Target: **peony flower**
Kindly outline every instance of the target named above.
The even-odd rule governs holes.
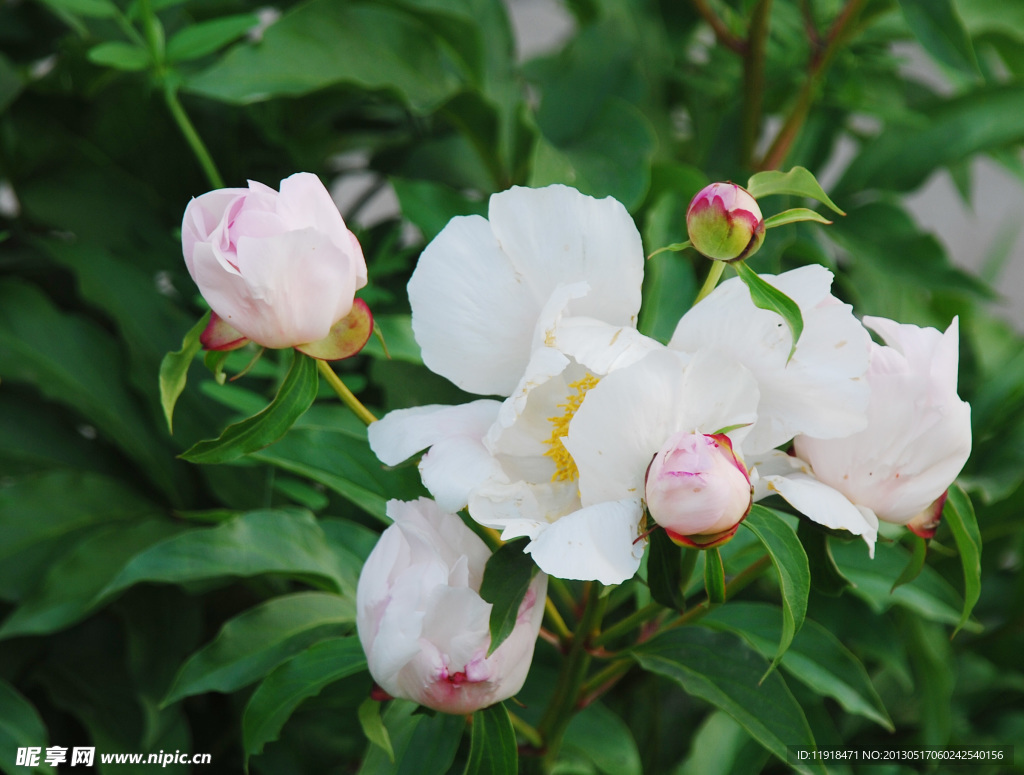
[[[707,186],[694,196],[687,209],[686,220],[688,236],[693,247],[706,257],[716,260],[730,260],[745,259],[758,251],[764,241],[765,225],[757,202],[745,189],[735,184],[716,182]]]
[[[597,200],[565,186],[555,185],[539,189],[515,188],[491,196],[487,220],[480,216],[455,217],[425,249],[408,286],[414,333],[427,366],[465,390],[482,395],[510,395],[517,387],[535,350],[541,346],[554,318],[562,314],[591,317],[615,326],[634,326],[640,306],[644,256],[639,234],[627,210],[612,198]]]
[[[668,346],[689,354],[705,347],[713,348],[733,358],[749,370],[756,379],[760,396],[756,421],[743,442],[743,456],[749,465],[752,455],[763,454],[802,433],[824,439],[846,436],[865,428],[869,389],[864,375],[868,367],[870,336],[847,306],[830,294],[832,275],[826,268],[813,264],[775,276],[761,274],[762,278],[789,296],[799,305],[804,322],[804,329],[791,360],[789,356],[792,340],[790,331],[778,314],[755,307],[746,286],[738,277],[726,281],[682,317]]]
[[[386,529],[362,569],[357,590],[357,628],[373,679],[391,696],[413,700],[441,712],[465,714],[506,699],[520,690],[527,676],[543,613],[547,577],[540,573],[533,579],[519,610],[517,622],[510,636],[488,657],[490,605],[478,595],[489,551],[482,541],[454,514],[446,513],[428,498],[412,502],[389,501],[387,513],[395,523]]]
[[[645,496],[648,511],[656,523],[665,528],[670,538],[679,544],[704,548],[721,544],[731,538],[739,524],[749,512],[752,503],[750,480],[746,467],[733,451],[729,437],[724,434],[701,434],[680,432],[670,437],[653,458],[646,475]]]
[[[315,175],[300,172],[281,181],[280,193],[262,184],[250,180],[249,187],[214,190],[189,201],[182,223],[182,248],[188,270],[214,313],[202,340],[207,349],[234,349],[250,340],[268,348],[294,347],[317,358],[334,359],[357,353],[370,335],[371,321],[367,307],[353,295],[367,283],[367,269],[359,243],[344,222],[325,187]]]
[[[910,524],[924,533],[934,528],[944,495],[968,459],[971,449],[970,407],[957,396],[958,344],[958,322],[956,318],[945,332],[865,316],[864,323],[883,337],[887,346],[872,345],[867,381],[871,389],[866,429],[844,438],[822,439],[803,434],[794,440],[795,456],[782,467],[760,470],[765,489],[777,492],[801,512],[827,526],[841,509],[856,509],[869,522],[880,520],[898,524]]]

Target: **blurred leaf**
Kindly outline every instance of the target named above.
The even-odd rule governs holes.
[[[683,549],[669,538],[665,530],[657,528],[650,534],[647,562],[648,583],[652,599],[662,605],[677,611],[685,611],[685,597],[684,590],[692,569],[691,565],[685,579],[683,575]],[[696,550],[687,549],[687,556],[696,558]]]
[[[0,53],[0,114],[2,114],[19,95],[24,85],[21,77],[17,70],[7,57]],[[0,238],[1,243],[4,238]]]
[[[366,669],[366,659],[358,637],[323,639],[275,668],[259,685],[248,701],[242,719],[243,743],[247,758],[262,752],[266,744],[276,740],[283,726],[303,700],[316,695],[327,685]]]
[[[893,732],[894,726],[864,666],[829,630],[813,620],[806,620],[780,663],[785,671],[820,695],[833,698],[848,712],[863,716]],[[714,627],[723,627],[744,638],[766,658],[773,658],[783,629],[782,611],[769,604],[738,601],[714,610],[701,620],[702,624]]]
[[[185,83],[188,91],[231,103],[249,103],[282,96],[297,96],[340,83],[349,83],[368,90],[392,90],[416,112],[432,111],[453,93],[458,83],[448,68],[436,38],[412,16],[385,5],[341,4],[327,0],[311,0],[292,9],[266,31],[258,44],[244,43],[235,46],[220,60]]]
[[[420,348],[416,341],[412,330],[411,315],[394,314],[374,315],[375,329],[380,331],[384,336],[391,359],[405,361],[417,364],[422,364],[422,357]],[[383,347],[375,337],[367,342],[362,352],[376,358],[386,358]]]
[[[811,221],[831,226],[832,222],[814,211],[804,208],[794,208],[769,217],[764,220],[765,228],[769,229],[796,222]]]
[[[260,413],[226,428],[216,440],[201,441],[182,454],[182,458],[194,463],[224,463],[268,446],[282,438],[302,414],[311,406],[317,395],[318,379],[316,361],[293,350],[291,367],[274,400]]]
[[[515,775],[518,771],[518,752],[515,733],[508,712],[501,702],[477,711],[472,716],[470,752],[463,775]]]
[[[455,189],[441,183],[423,180],[410,180],[393,177],[390,180],[398,197],[403,216],[418,227],[427,241],[433,240],[453,217],[475,214],[486,217],[488,206],[486,200],[469,198]]]
[[[810,588],[810,571],[807,557],[795,532],[776,512],[754,503],[749,514],[742,524],[756,535],[765,547],[777,571],[782,599],[783,620],[778,648],[770,668],[774,668],[790,646],[795,635],[800,631],[805,619]]]
[[[202,57],[214,52],[244,35],[259,23],[259,18],[253,14],[238,14],[214,19],[191,25],[181,30],[171,37],[167,44],[167,59],[171,62],[185,61]]]
[[[87,17],[104,18],[113,17],[118,13],[118,9],[111,0],[41,0],[47,5],[55,9]]]
[[[806,718],[778,672],[765,674],[767,663],[734,635],[695,627],[686,627],[665,632],[635,648],[632,653],[643,668],[675,681],[689,694],[704,700],[726,712],[744,727],[751,736],[781,760],[786,761],[787,746],[816,747]],[[823,767],[795,765],[798,772],[825,772]]]
[[[840,215],[846,215],[829,197],[824,191],[813,174],[804,167],[796,166],[787,172],[773,171],[756,172],[748,181],[746,189],[755,199],[778,194],[806,197],[821,202]]]
[[[328,538],[329,542],[334,550],[338,551],[343,548],[346,556],[360,565],[355,569],[357,576],[359,569],[377,543],[379,537],[378,533],[363,525],[348,520],[333,518],[322,518],[318,522]]]
[[[894,582],[891,591],[905,584],[912,582],[920,573],[925,563],[927,552],[927,541],[921,537],[911,534],[912,552],[907,564],[899,576]]]
[[[479,592],[484,601],[492,604],[489,622],[490,645],[486,656],[491,655],[511,633],[516,623],[520,607],[537,568],[532,557],[522,551],[529,539],[524,538],[504,544],[495,551],[487,561]]]
[[[729,715],[718,710],[707,716],[694,735],[689,754],[674,775],[757,775],[762,772],[770,756],[769,752],[756,743]]]
[[[102,42],[88,51],[88,59],[95,64],[125,71],[141,71],[146,69],[153,63],[148,51],[141,46],[120,41]]]
[[[45,748],[47,744],[47,730],[34,706],[10,685],[6,681],[0,680],[0,750],[5,751],[4,756],[0,761],[0,771],[12,775],[18,772],[34,772],[53,773],[55,769],[45,764],[45,750],[40,755],[40,765],[31,769],[15,765],[15,752],[20,748],[28,747]]]
[[[201,348],[200,336],[205,329],[210,319],[209,311],[183,337],[181,350],[167,353],[160,365],[159,382],[161,402],[169,431],[173,432],[173,424],[172,420],[174,407],[186,384],[188,371],[195,356]]]
[[[158,513],[158,507],[141,497],[119,480],[95,474],[61,471],[55,471],[37,476],[20,478],[6,486],[0,485],[0,597],[9,600],[19,600],[41,581],[46,570],[59,556],[93,527]]]
[[[336,595],[319,592],[302,592],[273,598],[244,612],[225,623],[214,640],[192,655],[181,668],[161,704],[167,706],[183,698],[208,691],[233,692],[263,677],[280,664],[319,641],[344,636],[354,627],[355,610],[353,601]]]
[[[434,715],[414,714],[417,704],[403,700],[391,700],[382,716],[393,746],[395,757],[394,763],[390,762],[385,753],[375,746],[370,746],[359,770],[360,775],[445,775],[452,766],[465,726],[465,716],[438,713]]]
[[[955,629],[954,636],[968,621],[971,613],[981,594],[981,563],[982,543],[973,506],[968,495],[960,486],[953,484],[948,490],[947,498],[943,511],[943,518],[950,528],[959,551],[963,570],[965,589],[963,611]]]
[[[903,636],[907,642],[911,664],[914,668],[918,718],[921,727],[920,738],[923,745],[938,748],[950,746],[953,720],[953,697],[956,680],[955,668],[956,664],[948,638],[938,625],[913,616],[904,616],[903,620],[905,631]]]
[[[800,519],[797,531],[797,535],[807,555],[812,587],[818,592],[833,597],[837,597],[852,584],[838,568],[831,550],[828,533],[807,519]]]
[[[779,314],[790,330],[792,341],[791,348],[788,358],[792,357],[803,330],[803,324],[802,315],[798,306],[791,298],[764,280],[742,260],[731,263],[739,277],[749,289],[752,302],[756,307]]]
[[[978,63],[970,37],[958,13],[953,0],[900,0],[900,6],[908,26],[924,49],[940,63],[975,77],[979,76]]]
[[[563,745],[565,749],[578,751],[580,755],[592,762],[599,770],[607,775],[642,775],[642,764],[639,750],[628,725],[621,717],[600,702],[593,702],[573,717],[565,731]]]
[[[395,760],[394,753],[390,738],[381,718],[380,711],[380,702],[369,696],[359,707],[358,714],[360,725],[365,735],[370,742],[380,748],[388,757],[392,764]]]

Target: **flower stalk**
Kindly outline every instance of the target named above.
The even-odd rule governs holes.
[[[376,416],[366,408],[337,375],[325,360],[316,359],[317,368],[324,377],[343,403],[367,426],[377,421]]]

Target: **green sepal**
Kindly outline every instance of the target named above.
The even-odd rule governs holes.
[[[812,173],[804,167],[796,166],[786,173],[775,171],[767,171],[756,173],[749,178],[746,189],[755,199],[770,195],[781,194],[808,197],[824,204],[840,215],[846,215],[826,194]]]
[[[659,254],[667,251],[678,252],[690,247],[692,247],[692,243],[688,240],[683,242],[670,244],[654,251],[647,256],[647,260]]]
[[[181,350],[167,353],[162,359],[159,372],[159,386],[161,402],[169,432],[173,433],[172,421],[175,404],[186,386],[188,371],[195,356],[201,348],[200,337],[209,322],[211,313],[208,311],[183,337]]]
[[[910,533],[910,538],[912,545],[911,555],[905,567],[898,578],[894,582],[891,588],[891,592],[895,591],[898,587],[911,582],[919,576],[924,566],[927,555],[927,542],[924,538]]]
[[[766,218],[764,222],[765,229],[769,229],[788,224],[798,222],[808,221],[820,223],[826,225],[830,225],[834,222],[814,211],[806,208],[794,208]]]
[[[721,555],[718,547],[714,547],[704,551],[705,563],[705,586],[709,606],[719,605],[726,601],[725,575]]]
[[[802,315],[798,305],[787,295],[770,284],[761,277],[742,260],[731,263],[740,278],[749,289],[752,301],[756,307],[777,313],[781,316],[791,331],[792,337],[791,349],[787,358],[787,363],[792,357],[803,329]]]

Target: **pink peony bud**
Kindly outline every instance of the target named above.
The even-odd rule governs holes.
[[[197,197],[187,205],[182,225],[183,254],[190,274],[214,313],[213,330],[205,334],[205,343],[224,343],[213,349],[229,349],[250,340],[270,348],[296,347],[320,358],[345,357],[353,347],[358,351],[365,339],[356,346],[352,337],[369,336],[369,312],[363,305],[353,312],[354,293],[367,283],[367,269],[359,243],[346,226],[329,193],[317,177],[309,173],[299,173],[282,180],[279,192],[251,180],[248,188],[217,189]],[[335,330],[331,329],[352,313],[355,319]]]
[[[757,252],[764,240],[765,227],[761,212],[755,200],[743,187],[730,183],[713,183],[701,190],[690,202],[686,216],[688,236],[694,248],[708,258],[727,261],[747,258]]]
[[[423,498],[413,502],[389,501],[387,513],[395,523],[385,530],[363,567],[357,590],[357,627],[372,676],[382,690],[393,697],[409,699],[439,711],[456,714],[469,713],[508,698],[520,690],[527,676],[544,609],[547,578],[542,572],[534,578],[519,609],[517,621],[511,634],[488,658],[490,605],[478,595],[486,562],[491,555],[486,546],[456,515],[444,512],[433,501]]]
[[[667,531],[672,540],[683,545],[705,548],[723,543],[733,536],[738,525],[749,512],[752,500],[750,480],[746,468],[733,451],[730,439],[724,434],[677,433],[666,442],[652,460],[646,476],[646,503],[652,518]]]

